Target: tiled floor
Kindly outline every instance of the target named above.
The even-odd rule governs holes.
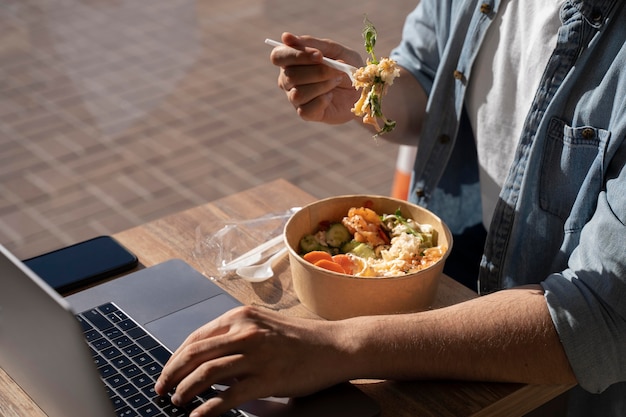
[[[373,21],[379,32],[378,53],[383,56],[399,41],[404,16],[415,6],[417,0],[228,0],[1,0],[0,5],[0,242],[23,258],[101,234],[108,234],[278,178],[286,178],[317,197],[346,193],[390,193],[397,147],[374,139],[356,124],[331,126],[301,121],[276,85],[277,69],[268,62],[270,48],[262,43],[265,37],[279,38],[282,30],[328,37],[361,48],[361,28],[364,14]]]

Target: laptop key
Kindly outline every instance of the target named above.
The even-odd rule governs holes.
[[[153,359],[146,353],[142,351],[143,352],[138,355],[137,355],[132,358],[134,362],[141,366],[143,366],[151,362],[153,362]]]
[[[84,334],[85,338],[88,342],[96,339],[101,337],[99,332],[98,332],[94,329],[92,328],[85,331],[84,330]]]
[[[100,355],[96,353],[93,356],[93,360],[96,366],[96,367],[100,367],[106,364],[107,363],[105,359]]]
[[[111,360],[111,364],[117,368],[118,369],[122,369],[128,366],[133,364],[133,362],[128,358],[124,356],[119,356],[112,359]]]
[[[133,344],[129,346],[127,346],[122,349],[128,356],[133,357],[144,353],[143,349],[142,349],[137,345]]]
[[[138,393],[138,391],[136,387],[129,383],[128,383],[116,389],[119,395],[123,397],[123,398],[127,398]]]
[[[106,383],[110,385],[111,387],[115,389],[123,385],[128,383],[128,382],[122,375],[118,374],[117,374],[105,379]]]
[[[118,309],[117,310],[108,314],[107,315],[107,316],[111,321],[115,323],[125,321],[123,320],[128,320],[129,318],[124,312]]]
[[[132,407],[137,408],[141,407],[149,403],[149,399],[148,399],[141,393],[139,393],[127,399],[128,404]]]
[[[159,346],[149,351],[160,364],[165,365],[171,356],[171,354],[167,349],[162,346]]]
[[[111,400],[111,401],[115,410],[117,410],[122,408],[126,406],[126,404],[119,396],[115,395],[109,399]]]
[[[113,325],[105,316],[96,309],[91,309],[82,314],[89,322],[102,331],[106,330],[112,327]]]
[[[138,410],[139,415],[143,417],[163,416],[163,413],[157,408],[151,405],[148,405]]]
[[[93,329],[93,327],[85,318],[80,315],[76,315],[76,317],[81,326],[83,330],[83,332],[86,332],[92,329]]]
[[[187,411],[182,408],[177,407],[173,405],[163,409],[164,413],[169,417],[184,417],[188,416],[188,415]]]
[[[143,371],[138,365],[133,364],[121,369],[121,371],[127,378],[133,378],[143,373]]]
[[[154,403],[158,405],[156,399],[161,396],[159,396],[154,389],[154,384],[149,384],[145,386],[141,389],[141,390],[147,397],[153,400]]]
[[[112,303],[107,303],[97,307],[98,310],[105,314],[109,314],[111,313],[120,310]]]
[[[131,320],[129,318],[118,323],[117,324],[118,327],[123,330],[128,331],[137,327],[137,325]]]
[[[100,352],[104,357],[110,360],[117,357],[121,356],[121,351],[114,347],[111,347],[107,349]]]
[[[188,412],[184,408],[173,405],[170,400],[168,395],[163,397],[157,397],[154,401],[157,406],[164,412],[166,416],[171,417],[184,417],[188,416]]]
[[[116,412],[117,416],[120,417],[137,417],[138,413],[131,408],[127,406],[117,411]]]
[[[127,336],[121,336],[119,337],[114,339],[113,341],[115,345],[119,348],[125,348],[130,345],[135,343]]]
[[[116,394],[111,387],[105,384],[103,384],[104,386],[104,388],[109,398],[116,396]]]
[[[148,385],[149,384],[153,384],[154,382],[149,376],[145,375],[142,374],[131,379],[132,383],[136,385],[137,387],[142,388]]]
[[[98,368],[100,374],[102,378],[106,379],[118,373],[116,369],[112,366],[107,364]]]
[[[141,338],[142,337],[147,335],[147,332],[142,329],[143,328],[137,327],[133,327],[135,328],[131,328],[126,331],[129,336],[136,340]]]
[[[152,400],[154,404],[160,408],[164,408],[172,405],[171,400],[170,402],[169,396],[157,396],[152,399]]]
[[[155,362],[151,362],[148,364],[143,366],[144,371],[150,375],[150,376],[154,376],[161,373],[162,369],[163,369],[161,365]]]
[[[117,328],[113,327],[103,332],[103,335],[107,338],[111,340],[118,338],[118,337],[123,336],[123,331]]]
[[[101,338],[90,342],[91,346],[97,351],[102,351],[109,348],[113,346],[112,344],[109,340],[102,338]]]
[[[137,343],[142,347],[147,350],[157,347],[155,346],[159,346],[159,342],[157,341],[153,338],[149,336],[145,336],[138,339],[137,338]]]

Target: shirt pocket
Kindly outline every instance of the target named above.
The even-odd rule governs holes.
[[[606,148],[610,135],[610,131],[588,126],[575,128],[567,125],[564,121],[554,118],[550,124],[542,160],[540,179],[539,202],[542,209],[560,218],[564,223],[565,233],[580,230],[591,216],[596,206],[598,195],[602,188],[604,172],[604,157]]]

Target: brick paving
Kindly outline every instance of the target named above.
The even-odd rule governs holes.
[[[383,56],[398,42],[404,17],[415,5],[417,0],[316,0],[196,0],[3,0],[0,4],[0,242],[22,259],[101,234],[109,234],[278,178],[285,178],[319,198],[344,193],[390,194],[397,146],[374,140],[356,124],[333,126],[301,121],[276,85],[277,70],[268,61],[270,49],[262,40],[267,37],[278,39],[283,31],[329,37],[359,49],[363,15],[368,15],[379,31],[378,53]]]

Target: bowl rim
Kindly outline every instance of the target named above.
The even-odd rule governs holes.
[[[368,277],[358,276],[340,273],[317,266],[309,262],[308,264],[315,270],[329,274],[332,276],[346,280],[356,280],[379,281],[379,280],[392,281],[415,278],[415,276],[436,267],[440,267],[450,254],[453,246],[453,239],[452,234],[448,226],[434,213],[426,208],[411,202],[393,197],[387,196],[368,194],[348,194],[328,197],[314,201],[303,206],[287,220],[283,229],[283,239],[290,255],[306,262],[301,256],[289,243],[287,236],[287,230],[297,215],[310,207],[322,204],[332,200],[342,199],[365,198],[363,199],[371,198],[381,200],[387,200],[405,205],[409,205],[419,209],[425,211],[438,220],[444,230],[448,244],[447,250],[441,258],[432,265],[409,274],[391,276],[387,277]]]

